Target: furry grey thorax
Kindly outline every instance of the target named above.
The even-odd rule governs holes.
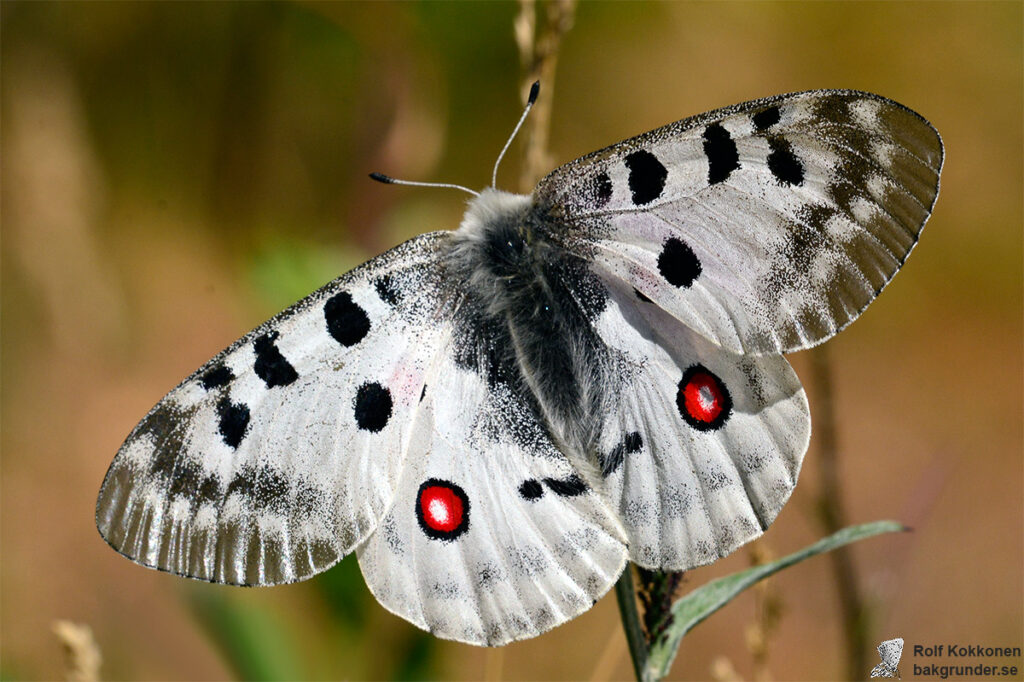
[[[579,294],[580,279],[593,278],[585,261],[559,247],[552,238],[553,223],[545,207],[537,204],[533,197],[486,189],[472,201],[455,236],[450,263],[466,286],[464,305],[472,317],[491,331],[492,362],[506,367],[500,379],[526,385],[520,387],[536,397],[541,416],[555,438],[574,459],[582,458],[585,470],[595,466],[600,429],[602,372],[599,361],[602,343],[592,329],[591,320],[603,307],[604,299],[585,301]]]

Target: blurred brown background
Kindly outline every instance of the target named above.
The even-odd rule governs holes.
[[[93,527],[94,498],[108,463],[129,430],[167,390],[228,343],[287,304],[361,261],[417,233],[457,226],[465,198],[451,191],[388,187],[367,180],[368,171],[481,187],[519,111],[519,64],[512,33],[516,4],[68,4],[4,2],[0,7],[2,35],[2,540],[0,675],[4,679],[59,679],[63,665],[52,621],[64,618],[91,625],[102,652],[105,679],[222,679],[231,677],[530,679],[621,679],[632,675],[613,597],[543,637],[491,651],[431,639],[375,605],[351,560],[308,583],[262,591],[201,585],[137,567],[107,548]],[[831,342],[844,500],[852,523],[892,517],[916,530],[862,542],[853,549],[870,616],[872,642],[904,636],[906,678],[915,642],[1022,646],[1024,563],[1022,512],[1022,3],[583,3],[561,49],[556,80],[540,96],[553,98],[551,152],[556,164],[685,115],[769,94],[820,87],[861,88],[893,98],[924,114],[943,135],[948,155],[936,211],[906,268],[859,322]],[[839,611],[829,559],[816,558],[783,573],[770,586],[783,611],[768,644],[767,669],[775,679],[830,679],[843,673]],[[748,592],[684,639],[672,677],[704,680],[721,656],[744,678],[758,674],[746,633],[764,603]],[[776,556],[817,540],[818,443],[812,440],[800,486],[759,547]],[[686,590],[749,565],[746,550],[687,575]],[[514,152],[498,179],[514,189],[517,163]],[[809,359],[798,353],[791,361],[806,381]]]

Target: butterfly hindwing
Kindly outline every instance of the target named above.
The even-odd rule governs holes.
[[[233,584],[275,584],[299,580],[328,568],[372,532],[389,504],[404,457],[425,374],[441,344],[444,329],[434,322],[445,291],[439,281],[437,256],[449,235],[435,232],[415,238],[339,278],[245,336],[171,391],[131,433],[108,470],[97,504],[97,523],[102,535],[115,549],[140,563],[190,577]]]
[[[618,370],[606,381],[607,396],[598,449],[605,494],[616,508],[628,534],[631,561],[655,570],[684,570],[712,562],[762,534],[781,509],[795,485],[810,434],[810,418],[805,394],[789,363],[781,356],[739,356],[711,343],[650,302],[640,299],[630,287],[606,275],[608,303],[593,325]]]
[[[473,333],[474,339],[454,339],[450,355],[429,381],[411,438],[412,445],[392,506],[380,527],[357,551],[362,572],[372,592],[386,608],[438,636],[476,644],[498,645],[541,633],[585,611],[613,585],[625,565],[627,554],[622,528],[601,497],[584,482],[562,452],[555,448],[529,394],[505,379],[501,358],[493,358],[494,338],[485,333]],[[483,359],[476,367],[467,366],[465,340],[481,346],[469,352]]]
[[[899,104],[866,92],[825,90],[784,95],[733,106],[674,123],[584,157],[552,172],[534,192],[558,226],[552,234],[568,248],[586,253],[698,333],[735,353],[780,353],[806,348],[826,339],[854,320],[895,274],[915,244],[937,196],[943,149],[938,133],[923,118]]]

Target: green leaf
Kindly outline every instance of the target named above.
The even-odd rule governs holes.
[[[430,679],[438,679],[438,675],[434,671],[434,661],[438,640],[428,633],[414,628],[408,628],[405,641],[396,646],[394,653],[395,667],[391,679],[400,682]]]
[[[252,256],[248,265],[248,274],[254,289],[265,298],[267,310],[278,310],[289,304],[306,296],[310,293],[361,262],[361,255],[326,248],[322,245],[278,238],[264,243]]]
[[[350,634],[362,632],[365,628],[370,611],[374,608],[374,600],[366,587],[359,568],[356,556],[352,553],[343,558],[339,563],[316,578],[312,583],[318,590],[334,621],[348,630]]]
[[[673,622],[664,635],[651,645],[644,676],[644,680],[659,680],[668,674],[682,639],[687,632],[755,583],[803,560],[835,549],[841,546],[880,534],[907,530],[903,525],[893,521],[879,521],[846,528],[795,553],[768,564],[762,565],[715,580],[693,591],[677,601],[672,608]]]

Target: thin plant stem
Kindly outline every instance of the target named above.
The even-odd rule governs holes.
[[[812,384],[817,397],[815,415],[820,453],[821,476],[818,509],[820,520],[825,531],[831,534],[847,525],[839,468],[839,453],[832,376],[827,347],[819,346],[811,351]],[[842,547],[831,553],[831,562],[841,609],[846,664],[845,679],[861,680],[867,667],[865,652],[869,649],[865,607],[859,586],[851,547]]]
[[[647,671],[648,644],[641,623],[637,607],[636,594],[632,574],[632,565],[628,564],[616,583],[615,590],[621,619],[626,636],[634,669],[635,677],[638,682],[648,682]]]
[[[487,650],[485,659],[484,682],[497,682],[501,680],[504,660],[505,650],[503,647],[492,647]]]
[[[533,0],[520,0],[519,12],[513,25],[523,71],[523,93],[528,92],[531,83],[540,80],[543,94],[538,100],[526,124],[527,130],[519,184],[521,191],[528,192],[542,175],[553,166],[548,148],[557,58],[563,36],[571,29],[575,16],[576,0],[549,0],[544,4],[545,20],[539,26],[537,20],[537,3]]]

